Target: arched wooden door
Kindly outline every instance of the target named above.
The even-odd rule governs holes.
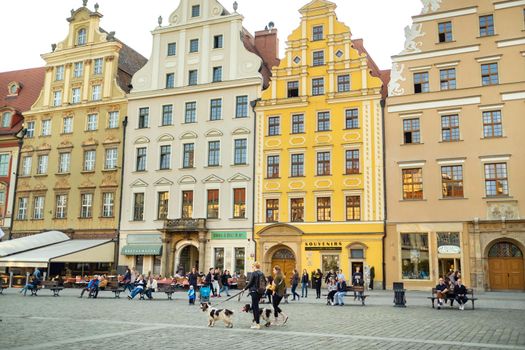
[[[488,254],[490,286],[491,290],[524,290],[525,288],[523,253],[517,246],[509,242],[498,242],[492,246]]]
[[[294,255],[292,251],[286,248],[283,248],[278,250],[273,254],[272,258],[272,262],[271,264],[272,268],[277,265],[281,267],[281,269],[285,277],[286,286],[290,287],[290,279],[293,274],[293,270],[296,266],[296,260]]]

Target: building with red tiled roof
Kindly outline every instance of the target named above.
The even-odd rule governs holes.
[[[0,233],[0,241],[4,233],[4,239],[8,238],[11,227],[12,206],[15,187],[15,178],[21,143],[21,131],[23,127],[23,113],[29,110],[38,97],[44,82],[45,68],[41,67],[0,73],[0,228],[3,230]]]

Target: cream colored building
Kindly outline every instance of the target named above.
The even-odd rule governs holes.
[[[396,281],[403,281],[408,288],[427,289],[436,284],[438,278],[452,269],[461,271],[466,285],[489,290],[524,290],[525,217],[525,190],[524,181],[525,163],[523,117],[525,110],[525,68],[524,1],[461,0],[425,1],[422,13],[413,17],[413,23],[405,28],[405,50],[394,56],[385,121],[386,144],[387,234],[385,242],[387,281],[389,287]]]
[[[133,76],[129,108],[129,123],[126,144],[123,208],[120,239],[120,265],[134,266],[140,271],[171,275],[177,272],[188,272],[194,266],[203,272],[212,266],[244,273],[255,252],[252,230],[253,226],[254,129],[255,123],[251,105],[260,95],[270,69],[261,57],[275,58],[277,53],[276,29],[257,32],[254,38],[242,27],[243,18],[235,9],[231,14],[218,1],[182,0],[179,6],[169,17],[166,25],[159,17],[159,26],[152,31],[153,49],[149,63]]]
[[[53,51],[42,55],[46,63],[45,81],[39,97],[30,110],[24,114],[27,132],[20,160],[18,185],[16,189],[16,208],[13,232],[14,238],[50,230],[62,231],[75,239],[115,239],[117,235],[120,201],[120,189],[123,141],[123,121],[127,113],[127,102],[126,95],[132,74],[145,64],[146,59],[115,38],[114,32],[107,33],[98,26],[102,16],[96,4],[93,12],[84,0],[84,6],[72,11],[68,20],[68,33],[65,39],[52,47]]]

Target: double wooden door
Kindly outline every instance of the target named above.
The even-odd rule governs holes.
[[[524,264],[523,257],[510,258],[505,258],[489,257],[489,266],[490,286],[491,290],[525,290],[524,271]]]

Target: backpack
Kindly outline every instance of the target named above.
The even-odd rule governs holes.
[[[264,274],[261,272],[258,273],[257,290],[258,294],[263,295],[266,291],[266,280]]]

